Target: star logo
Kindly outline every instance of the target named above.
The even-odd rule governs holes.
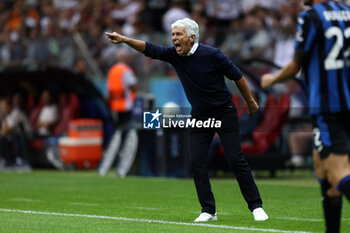
[[[161,116],[161,113],[159,113],[159,109],[157,109],[157,110],[155,113],[151,113],[151,114],[153,117],[151,121],[152,122],[155,120],[159,121],[159,116]]]
[[[144,129],[158,129],[161,127],[160,120],[160,116],[163,114],[159,112],[159,110],[158,108],[156,112],[144,112],[143,125]]]

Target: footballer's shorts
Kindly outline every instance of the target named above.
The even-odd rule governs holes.
[[[339,113],[318,115],[312,117],[313,124],[314,146],[318,151],[322,160],[328,157],[330,153],[334,153],[336,155],[343,155],[348,153],[348,147],[347,143],[350,135],[350,112],[343,113]]]

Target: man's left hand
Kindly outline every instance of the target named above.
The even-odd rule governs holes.
[[[255,102],[257,101],[252,101],[247,103],[248,106],[248,110],[250,114],[250,118],[253,119],[253,114],[258,111],[259,107],[259,105]]]

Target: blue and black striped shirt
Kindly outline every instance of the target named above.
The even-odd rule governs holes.
[[[307,54],[308,58],[306,63],[303,66],[306,76],[306,84],[309,90],[309,100],[310,114],[315,115],[327,113],[334,113],[350,111],[350,11],[349,7],[339,2],[328,1],[314,5],[311,9],[303,12],[299,15],[298,22],[298,29],[295,48],[296,52]]]

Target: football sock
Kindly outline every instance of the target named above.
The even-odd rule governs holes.
[[[322,200],[324,214],[326,226],[326,233],[335,233],[339,232],[340,228],[340,224],[342,205],[342,196],[336,197],[330,197],[326,194],[328,190],[331,186],[326,179],[324,180],[320,180],[323,199]]]
[[[350,174],[349,176],[345,176],[339,183],[337,186],[337,189],[343,193],[347,198],[350,202]]]

